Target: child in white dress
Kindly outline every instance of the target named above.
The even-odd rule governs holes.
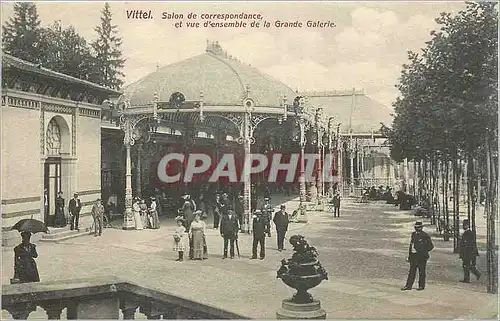
[[[173,236],[174,240],[173,249],[174,251],[178,252],[179,256],[176,260],[177,261],[183,261],[183,254],[186,248],[185,242],[186,236],[186,229],[183,225],[184,220],[181,216],[177,216],[179,217],[176,217],[177,227],[175,228]]]

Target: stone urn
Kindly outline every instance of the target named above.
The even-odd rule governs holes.
[[[284,300],[282,309],[277,314],[278,319],[322,319],[326,318],[326,314],[320,307],[320,302],[313,299],[312,295],[308,293],[308,290],[317,286],[324,280],[328,280],[328,274],[321,265],[318,259],[318,252],[315,247],[310,246],[302,235],[295,235],[290,238],[290,243],[293,247],[294,252],[291,259],[282,259],[281,266],[277,272],[277,278],[279,278],[288,286],[298,291],[291,299]]]

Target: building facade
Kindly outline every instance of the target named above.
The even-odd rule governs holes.
[[[34,218],[49,222],[55,211],[55,201],[58,191],[62,191],[67,204],[75,192],[79,193],[83,206],[81,215],[89,213],[92,202],[101,195],[101,104],[107,99],[121,93],[82,80],[67,76],[16,58],[4,53],[2,57],[1,144],[2,167],[1,194],[2,225],[6,229],[22,218]]]

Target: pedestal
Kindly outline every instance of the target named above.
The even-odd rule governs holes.
[[[321,307],[319,300],[314,300],[310,303],[303,303],[301,304],[292,302],[290,298],[282,301],[282,308],[277,311],[276,315],[277,319],[289,320],[300,319],[326,319],[326,313]]]

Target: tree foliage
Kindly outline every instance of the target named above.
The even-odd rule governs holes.
[[[96,82],[107,87],[115,89],[119,89],[123,83],[122,77],[125,76],[121,71],[126,60],[122,58],[122,53],[120,49],[122,42],[118,34],[117,26],[112,24],[112,15],[109,4],[105,2],[105,6],[101,12],[101,24],[94,29],[98,33],[98,38],[91,44],[95,52],[95,60],[97,75]]]
[[[86,39],[79,35],[73,26],[63,28],[60,21],[55,21],[50,27],[41,27],[35,3],[23,2],[14,4],[14,15],[3,27],[3,51],[21,59],[41,65],[49,69],[115,89],[119,89],[123,83],[122,79],[124,75],[121,71],[124,65],[125,60],[121,58],[121,52],[119,48],[122,40],[118,37],[117,27],[111,24],[111,12],[108,2],[102,11],[101,24],[95,28],[98,35],[97,40],[89,44]]]
[[[37,9],[35,3],[25,2],[20,2],[18,3],[14,3],[14,15],[5,24],[2,29],[2,44],[5,51],[21,59],[35,63],[42,63],[44,56],[44,47],[40,40],[41,40],[41,34],[40,21],[37,13]]]
[[[484,144],[485,134],[496,142],[498,87],[498,24],[495,3],[481,2],[483,3],[467,3],[467,7],[454,16],[448,13],[443,13],[435,20],[440,26],[440,30],[431,32],[432,39],[426,43],[426,47],[419,53],[408,52],[409,63],[404,65],[398,86],[400,95],[394,104],[395,116],[391,129],[387,130],[392,148],[392,156],[397,160],[404,158],[418,160],[432,156],[441,159],[448,159],[462,153],[476,153]]]
[[[50,49],[45,53],[45,64],[54,70],[80,79],[89,80],[94,68],[94,60],[89,47],[85,39],[78,34],[72,25],[63,29],[59,21],[56,21],[53,26],[43,29],[43,42],[52,44]]]

